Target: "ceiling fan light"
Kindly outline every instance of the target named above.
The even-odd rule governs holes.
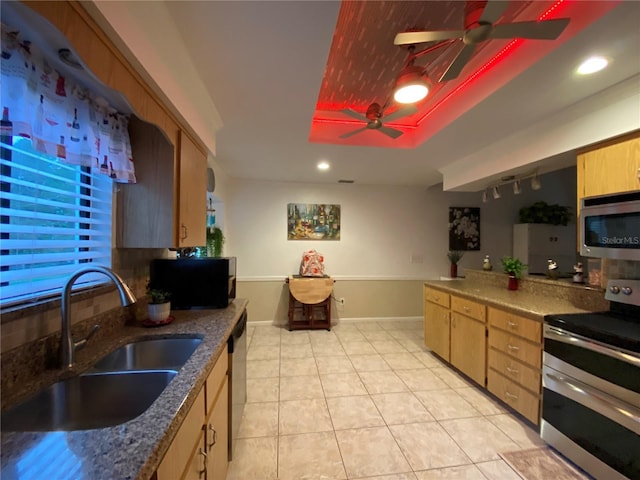
[[[423,99],[427,96],[428,92],[428,88],[426,85],[417,83],[418,84],[405,85],[397,89],[394,94],[394,100],[399,103],[408,104],[415,103]]]
[[[408,104],[415,103],[425,98],[430,90],[422,68],[411,65],[402,70],[396,83],[396,88],[394,94],[394,100],[399,103],[404,104]]]

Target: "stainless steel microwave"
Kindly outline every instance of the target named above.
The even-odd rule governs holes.
[[[588,197],[581,199],[580,220],[580,235],[581,243],[580,254],[589,257],[607,258],[640,261],[640,190],[630,192],[603,196]]]

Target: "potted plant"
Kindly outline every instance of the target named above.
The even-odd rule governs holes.
[[[450,262],[450,278],[457,278],[457,264],[460,259],[464,256],[464,251],[459,251],[451,250],[453,251],[448,251],[447,256]]]
[[[501,259],[501,262],[504,272],[508,274],[509,278],[508,289],[511,290],[518,290],[518,279],[521,278],[523,270],[527,267],[522,261],[516,258],[510,256],[506,256]]]
[[[159,289],[153,289],[148,286],[147,289],[147,293],[149,296],[148,310],[149,320],[155,323],[165,322],[170,316],[171,304],[170,299],[171,293],[167,291]]]
[[[224,243],[225,239],[222,231],[219,227],[215,226],[207,229],[207,235],[206,239],[207,249],[207,255],[214,257],[221,257]]]

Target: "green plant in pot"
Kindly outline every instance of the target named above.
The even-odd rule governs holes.
[[[528,267],[520,259],[514,258],[510,256],[506,256],[501,259],[501,262],[504,272],[509,275],[509,279],[508,290],[517,290],[518,286],[518,279],[522,277],[522,273]]]
[[[167,321],[170,316],[171,304],[170,300],[171,292],[160,289],[154,289],[147,285],[147,294],[149,298],[148,308],[149,320],[154,323],[161,323]]]
[[[457,278],[457,264],[461,259],[464,255],[464,251],[459,251],[451,250],[453,251],[448,251],[447,256],[450,262],[450,278]]]
[[[206,239],[207,249],[207,255],[214,257],[221,257],[222,255],[223,247],[225,239],[222,231],[219,227],[215,226],[207,229],[207,235]]]

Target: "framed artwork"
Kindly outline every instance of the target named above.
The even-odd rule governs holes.
[[[468,207],[449,207],[449,250],[466,251],[476,251],[480,250],[480,208]]]
[[[340,205],[330,204],[299,204],[289,203],[287,207],[288,231],[287,236],[288,240],[340,240],[340,230],[341,226],[340,219]]]

